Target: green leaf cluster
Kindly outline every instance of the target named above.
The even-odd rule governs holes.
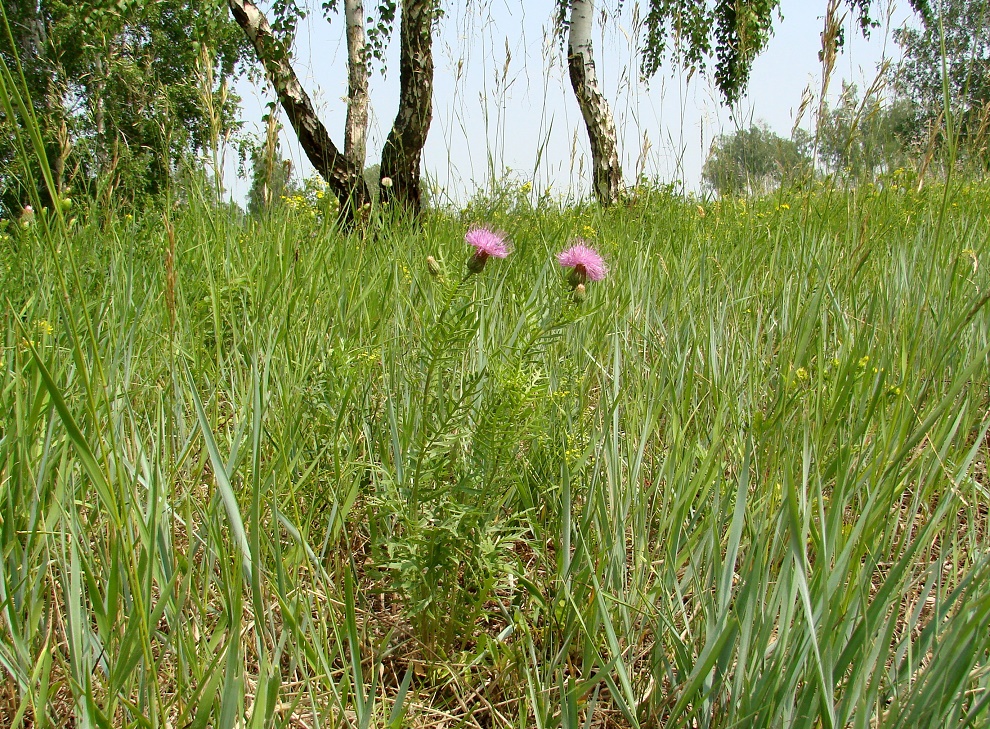
[[[775,16],[780,17],[779,0],[650,0],[644,26],[642,74],[647,78],[654,76],[667,60],[673,60],[691,73],[711,71],[715,85],[729,104],[737,101],[747,85],[754,60],[765,47],[772,33]],[[864,33],[876,24],[870,13],[875,0],[845,0],[855,13]],[[926,12],[928,0],[911,0],[911,5],[920,12]],[[837,43],[842,43],[841,28]]]
[[[59,0],[4,4],[12,36],[0,32],[0,54],[10,69],[21,68],[47,144],[47,155],[60,189],[69,186],[114,200],[139,200],[160,193],[184,161],[216,144],[237,129],[237,97],[229,90],[229,80],[238,72],[247,44],[221,4],[199,0],[148,3],[129,0],[74,3]],[[7,210],[18,210],[28,198],[22,187],[18,161],[5,136],[0,148],[2,199]],[[23,28],[35,29],[30,43]],[[17,119],[1,119],[0,124],[17,124]]]

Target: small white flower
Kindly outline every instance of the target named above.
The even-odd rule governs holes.
[[[385,188],[391,188],[393,184],[392,179],[386,176],[381,179],[381,186]]]

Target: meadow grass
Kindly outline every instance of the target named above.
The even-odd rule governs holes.
[[[99,211],[40,216],[31,228],[9,230],[0,249],[3,322],[0,410],[0,724],[7,726],[255,727],[986,726],[990,693],[990,561],[987,520],[990,184],[970,180],[918,189],[893,176],[882,185],[845,191],[818,185],[760,200],[704,203],[645,188],[625,207],[535,205],[511,185],[456,212],[430,212],[416,225],[377,211],[363,232],[342,236],[318,210],[300,205],[250,220],[195,193],[167,211],[131,218]],[[594,242],[612,269],[577,305],[553,256],[576,235]],[[466,279],[464,232],[474,222],[505,229],[515,251]]]

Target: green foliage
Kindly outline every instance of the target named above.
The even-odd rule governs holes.
[[[368,50],[372,58],[378,59],[381,64],[381,69],[384,74],[385,68],[384,60],[386,50],[394,30],[398,4],[395,0],[380,0],[377,7],[377,20],[369,17],[369,25],[367,32]]]
[[[481,295],[482,279],[505,272],[491,270],[509,263],[496,261],[476,277],[458,265],[449,277],[441,267],[433,277],[425,330],[411,339],[407,357],[391,365],[392,378],[402,384],[385,396],[393,403],[417,401],[415,410],[388,411],[387,417],[398,436],[393,446],[394,473],[383,479],[373,507],[372,533],[383,535],[380,563],[388,567],[395,588],[417,628],[417,635],[441,656],[475,640],[462,629],[482,617],[498,585],[512,569],[511,550],[526,531],[523,513],[506,509],[522,486],[525,473],[515,468],[527,444],[545,428],[545,404],[549,383],[542,356],[579,312],[562,287],[546,291],[540,277],[506,340],[497,344],[480,336],[502,318]]]
[[[898,94],[909,104],[916,119],[916,134],[925,139],[944,127],[946,91],[948,95],[949,108],[955,117],[955,127],[970,150],[979,156],[986,157],[985,151],[990,97],[990,5],[984,0],[938,0],[933,4],[932,13],[924,17],[921,28],[905,27],[895,31],[895,39],[903,53],[897,81]]]
[[[770,36],[774,16],[780,0],[752,0],[745,2],[726,0],[711,2],[704,0],[651,0],[645,22],[646,34],[644,49],[643,74],[648,77],[655,75],[673,47],[673,56],[691,71],[704,71],[709,62],[714,61],[714,82],[729,104],[737,100],[748,80],[753,60],[763,50]]]
[[[812,168],[811,160],[795,141],[782,138],[762,124],[719,136],[714,143],[702,171],[702,180],[707,188],[715,191],[721,196],[740,195],[746,193],[765,193],[786,181],[793,181],[810,175]]]
[[[855,85],[844,83],[839,102],[831,110],[826,106],[818,127],[819,157],[827,168],[844,178],[859,181],[872,179],[877,175],[905,166],[917,148],[918,140],[915,111],[903,98],[886,103],[876,94],[860,99]]]
[[[253,148],[251,152],[252,162],[251,186],[248,194],[247,211],[253,215],[262,214],[280,201],[294,195],[296,190],[292,180],[292,166],[290,160],[282,159],[271,164],[261,151]]]
[[[21,64],[39,118],[56,184],[96,192],[98,186],[106,200],[137,199],[158,194],[184,160],[219,143],[236,128],[236,99],[227,86],[246,50],[243,34],[230,20],[224,5],[203,1],[71,3],[60,0],[45,0],[41,3],[19,2],[6,6],[11,29],[33,25],[42,43],[10,42],[0,33],[0,52],[9,68]],[[5,142],[0,150],[2,197],[7,209],[17,209],[29,198],[19,186],[24,163]],[[0,123],[21,123],[5,118]]]
[[[753,61],[765,47],[771,34],[775,15],[779,16],[779,0],[650,0],[645,22],[643,45],[643,75],[648,78],[654,76],[668,58],[673,59],[691,72],[705,72],[710,64],[714,64],[713,79],[726,102],[731,104],[739,98],[748,82]],[[847,4],[854,10],[864,34],[876,23],[870,15],[874,0],[847,0]],[[928,0],[911,0],[912,8],[923,13],[927,10]]]

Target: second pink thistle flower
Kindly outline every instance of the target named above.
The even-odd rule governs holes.
[[[482,226],[474,226],[465,235],[465,241],[475,249],[475,253],[468,263],[468,269],[470,273],[478,273],[482,271],[489,257],[506,258],[511,251],[511,245],[506,241],[505,233]]]
[[[589,246],[581,239],[576,239],[575,243],[569,248],[559,253],[557,257],[561,266],[572,269],[567,278],[573,289],[587,281],[599,281],[605,278],[608,272],[608,268],[599,253]]]

